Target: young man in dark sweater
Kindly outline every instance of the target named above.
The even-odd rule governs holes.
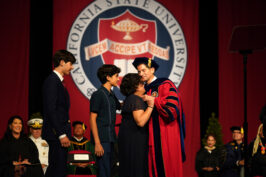
[[[95,145],[96,162],[98,169],[98,177],[110,177],[111,173],[111,161],[113,149],[114,142],[116,141],[115,127],[116,115],[116,110],[120,108],[120,104],[114,93],[112,92],[111,88],[117,86],[119,79],[118,74],[120,73],[120,69],[114,65],[107,65],[107,64],[100,67],[97,72],[97,75],[102,84],[102,85],[97,91],[93,93],[90,102],[90,125],[92,133],[92,141]]]

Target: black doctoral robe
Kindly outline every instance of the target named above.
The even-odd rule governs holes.
[[[15,166],[13,165],[13,161],[17,161],[27,159],[33,165],[25,165],[25,172],[23,176],[24,177],[42,177],[44,176],[43,172],[38,156],[38,151],[36,146],[28,137],[22,136],[18,139],[16,139],[11,135],[9,136],[5,136],[0,142],[0,176],[3,177],[14,177],[14,172]]]
[[[254,145],[254,141],[252,141],[248,147],[248,164],[251,176],[261,176],[266,177],[266,156],[265,149],[264,149],[266,146],[266,139],[262,139],[261,138],[263,147],[262,147],[260,143],[259,145],[256,153],[252,156],[253,147]]]
[[[220,175],[220,171],[218,171],[216,167],[219,167],[220,170],[223,162],[222,153],[222,152],[220,149],[216,148],[210,152],[204,148],[202,148],[197,152],[196,159],[196,171],[198,172],[198,176],[201,177],[219,177]],[[208,172],[210,171],[204,171],[202,168],[205,167],[211,167],[215,170]]]

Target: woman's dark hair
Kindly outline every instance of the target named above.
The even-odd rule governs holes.
[[[59,50],[57,51],[56,51],[53,57],[53,59],[54,67],[58,67],[60,63],[61,59],[62,60],[66,63],[69,62],[73,63],[72,64],[76,62],[76,60],[73,54],[65,50]]]
[[[104,84],[107,82],[107,76],[111,77],[116,74],[120,73],[121,70],[117,66],[108,64],[106,64],[102,65],[99,69],[98,68],[97,75],[101,83]]]
[[[207,140],[211,135],[215,140],[216,142],[216,136],[213,134],[208,134],[206,137],[206,142]]]
[[[12,124],[15,119],[17,119],[21,120],[22,124],[22,130],[20,134],[21,135],[25,136],[24,135],[24,131],[23,120],[19,115],[16,115],[12,116],[9,118],[7,128],[4,136],[7,138],[10,138],[12,135],[13,137],[12,132],[10,128],[11,123]]]
[[[120,90],[123,95],[128,96],[134,93],[136,90],[139,84],[143,84],[143,82],[141,80],[141,76],[137,75],[139,74],[134,73],[130,73],[126,75],[123,78],[122,82],[120,86]]]

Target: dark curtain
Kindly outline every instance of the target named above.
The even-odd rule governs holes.
[[[266,12],[265,14],[266,1],[262,0],[218,0],[218,16],[219,50],[219,111],[220,115],[219,117],[223,128],[224,142],[227,142],[231,140],[231,133],[229,129],[232,125],[237,125],[242,126],[244,119],[244,102],[243,79],[243,57],[238,53],[230,53],[229,50],[230,37],[234,26],[247,25],[266,24]],[[248,139],[249,141],[255,137],[259,123],[260,123],[259,118],[260,110],[266,102],[266,76],[265,72],[266,60],[266,50],[259,51],[254,51],[254,53],[248,56],[247,65],[247,116],[249,129],[248,134]]]
[[[30,0],[11,0],[9,1],[1,1],[0,22],[1,26],[0,33],[0,40],[1,38],[0,49],[2,54],[1,59],[1,66],[0,74],[2,78],[1,81],[1,86],[0,88],[1,98],[0,100],[1,110],[0,137],[2,137],[6,129],[7,122],[8,118],[14,115],[20,115],[26,121],[28,118],[28,84],[29,55],[29,18]]]
[[[242,125],[243,121],[243,72],[242,55],[235,53],[228,52],[230,39],[233,27],[237,25],[245,25],[266,24],[266,15],[265,11],[266,3],[264,0],[218,0],[218,17],[219,75],[219,118],[223,127],[224,143],[231,139],[230,125]],[[11,115],[18,114],[22,116],[24,120],[28,120],[29,60],[29,34],[30,30],[29,19],[30,0],[12,0],[1,2],[1,28],[0,33],[1,37],[2,65],[1,71],[2,81],[0,89],[1,95],[1,111],[0,136],[2,136],[6,128],[7,120]],[[200,145],[199,120],[199,102],[198,85],[199,81],[198,40],[198,0],[187,1],[183,0],[177,1],[160,1],[177,19],[182,27],[186,37],[188,49],[188,64],[185,76],[179,88],[182,94],[184,109],[186,114],[187,132],[186,144],[187,158],[184,169],[184,176],[196,176],[194,169],[194,164],[195,154]],[[266,102],[266,77],[265,73],[266,59],[266,50],[261,51],[254,51],[254,53],[248,56],[248,65],[247,71],[248,91],[247,98],[248,104],[249,140],[254,139],[259,121],[259,116],[260,110]],[[67,36],[72,23],[81,10],[87,6],[91,1],[57,0],[54,3],[54,14],[53,47],[54,51],[66,47]],[[72,120],[80,119],[88,123],[89,103],[87,99],[79,91],[72,81],[71,77],[67,77],[66,80],[71,100],[71,108],[70,115]],[[40,109],[34,108],[33,111]]]

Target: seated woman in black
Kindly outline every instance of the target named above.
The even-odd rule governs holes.
[[[154,103],[154,97],[146,95],[144,95],[145,91],[143,82],[141,82],[141,77],[137,74],[127,74],[123,79],[120,88],[121,91],[126,97],[122,107],[122,122],[119,131],[118,139],[119,157],[119,177],[142,177],[147,176],[148,172],[147,166],[148,152],[148,128],[146,125],[149,119],[153,109]],[[146,104],[143,100],[147,101],[147,106]]]
[[[222,157],[222,152],[218,149],[215,147],[216,141],[215,136],[210,134],[210,135],[207,136],[207,146],[205,146],[198,151],[196,157],[196,171],[198,172],[198,176],[201,177],[219,177],[220,175],[220,169],[222,165],[223,160]]]
[[[23,133],[23,122],[21,116],[12,116],[8,121],[8,126],[6,132],[4,136],[0,142],[0,177],[16,177],[20,176],[27,177],[40,177],[44,176],[43,172],[38,156],[38,151],[36,145],[27,137]]]

